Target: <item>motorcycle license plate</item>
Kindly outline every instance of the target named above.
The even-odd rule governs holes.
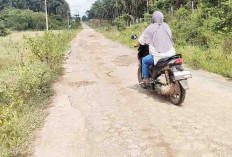
[[[192,78],[192,75],[190,71],[177,71],[179,72],[174,72],[174,79],[177,80],[181,80],[189,78]]]

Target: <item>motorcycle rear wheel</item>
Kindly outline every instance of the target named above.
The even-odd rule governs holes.
[[[183,88],[179,82],[178,80],[175,85],[175,90],[174,94],[170,95],[169,99],[171,100],[169,101],[175,105],[179,106],[184,102],[186,94],[186,90]]]

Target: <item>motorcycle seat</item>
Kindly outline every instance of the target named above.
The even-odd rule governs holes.
[[[160,59],[155,66],[161,67],[159,66],[165,66],[173,59],[181,58],[181,56],[182,55],[178,54],[170,57]]]

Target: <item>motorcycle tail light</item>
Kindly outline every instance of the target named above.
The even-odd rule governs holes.
[[[177,59],[174,63],[175,64],[179,64],[183,63],[183,59],[181,58]]]

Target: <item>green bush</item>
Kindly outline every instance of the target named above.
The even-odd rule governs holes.
[[[227,56],[232,55],[232,35],[231,34],[223,40],[222,43],[223,54],[227,57]]]
[[[204,25],[209,31],[216,32],[221,29],[223,28],[220,28],[224,26],[221,25],[222,21],[220,18],[212,16],[211,16],[207,19],[205,19],[203,23],[204,23]],[[226,29],[225,27],[224,30]]]
[[[46,26],[46,22],[44,13],[34,13],[31,15],[31,19],[32,19],[30,23],[29,22],[29,27],[30,29],[43,30],[47,27],[44,26]]]
[[[175,18],[179,20],[187,20],[188,19],[190,15],[190,11],[184,8],[181,8],[175,12]]]
[[[68,25],[68,24],[64,18],[59,15],[53,15],[49,16],[49,29],[56,30],[58,30],[67,29]]]
[[[226,77],[232,78],[232,58],[231,56],[225,57],[221,52],[223,51],[219,48],[215,49],[205,49],[197,46],[193,46],[187,45],[189,46],[183,46],[185,47],[180,46],[176,48],[177,52],[182,54],[184,59],[185,63],[186,64],[194,68],[198,69],[202,69],[215,73],[222,75]]]
[[[0,36],[5,36],[9,34],[11,33],[5,28],[5,27],[1,21],[0,23]]]
[[[72,21],[71,24],[71,29],[77,29],[81,28],[81,23],[79,22]]]
[[[152,14],[146,13],[144,15],[145,22],[151,22],[152,20]]]
[[[55,34],[49,31],[48,31],[41,37],[37,37],[36,40],[33,38],[28,38],[28,44],[30,48],[32,53],[42,62],[47,63],[47,65],[51,68],[56,68],[60,66],[63,60],[64,51],[67,47],[65,46],[68,41],[72,38],[71,34],[66,31],[66,33],[60,34]]]
[[[32,26],[34,22],[32,18],[33,13],[34,14],[38,14],[32,11],[28,10],[13,9],[9,8],[11,9],[5,9],[0,12],[0,19],[2,19],[3,20],[6,27],[11,29],[14,30],[21,30],[34,29],[36,28],[30,27],[30,25]]]
[[[50,88],[51,84],[57,79],[62,70],[62,65],[65,52],[68,47],[70,42],[76,35],[75,31],[64,31],[61,33],[55,33],[48,31],[42,36],[37,36],[33,38],[29,37],[25,37],[25,43],[21,43],[22,49],[18,48],[17,50],[20,57],[16,58],[15,62],[15,67],[10,67],[11,69],[1,76],[0,83],[0,152],[0,156],[22,156],[22,153],[28,145],[28,140],[34,136],[31,133],[42,121],[45,115],[43,108],[52,92]],[[8,47],[17,48],[19,43],[8,44]],[[12,43],[14,41],[8,41]]]
[[[209,29],[208,28],[209,23],[202,19],[202,15],[201,12],[197,12],[193,15],[189,13],[190,12],[185,9],[180,9],[176,12],[175,16],[176,18],[171,21],[170,24],[171,27],[173,32],[173,37],[177,44],[182,45],[189,44],[194,45],[198,45],[208,47],[216,42],[217,42],[216,35],[216,33],[214,33]]]
[[[132,20],[134,18],[130,15],[128,14],[124,14],[120,17],[126,22],[128,22]]]
[[[120,17],[118,18],[117,18],[113,21],[113,25],[117,27],[117,29],[121,31],[126,29],[125,21]]]
[[[133,18],[131,15],[127,14],[123,14],[123,15],[117,18],[113,21],[113,25],[117,27],[117,29],[121,31],[126,29],[127,23],[129,23]]]
[[[196,29],[199,28],[202,24],[201,25],[201,21],[197,20],[200,18],[198,16],[194,15],[191,16],[186,9],[180,9],[175,13],[175,17],[177,17],[171,21],[170,24],[171,28],[172,28],[174,40],[179,44],[184,45],[186,42],[192,44],[194,44],[199,41],[198,40],[199,31]]]
[[[28,30],[43,30],[46,28],[46,24],[45,15],[43,12],[34,12],[30,10],[23,10],[12,8],[6,8],[8,9],[1,10],[0,13],[0,20],[4,21],[4,23],[5,27],[14,30],[19,30],[17,31]],[[52,15],[50,16],[49,17],[49,28],[53,30],[58,30],[65,29],[67,28],[67,24],[66,19],[65,19],[60,15]]]

